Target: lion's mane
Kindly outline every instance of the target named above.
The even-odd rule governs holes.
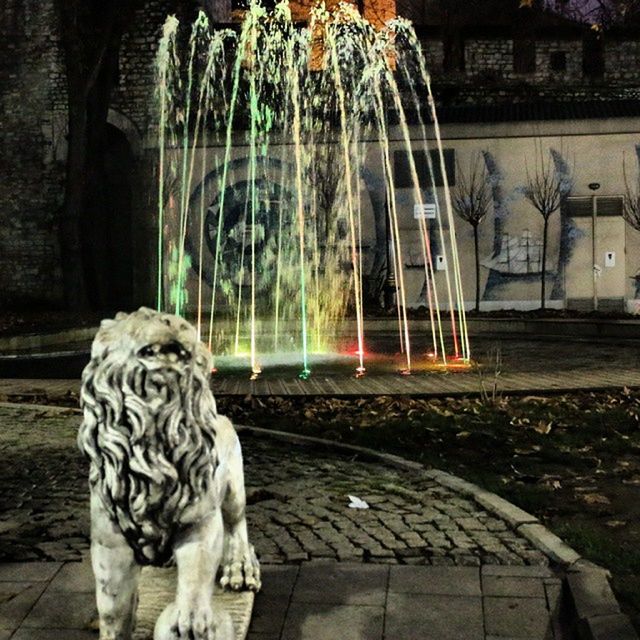
[[[216,466],[215,443],[216,405],[209,387],[209,369],[195,363],[184,372],[168,369],[149,370],[134,357],[107,348],[100,354],[94,354],[83,374],[81,397],[84,415],[78,436],[79,447],[91,460],[90,483],[130,544],[139,563],[159,566],[170,563],[172,558],[172,539],[181,524],[185,510],[206,495],[212,485]]]

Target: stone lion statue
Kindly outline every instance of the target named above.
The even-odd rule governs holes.
[[[191,325],[179,317],[143,308],[131,314],[120,313],[112,320],[103,321],[92,345],[91,360],[83,372],[81,396],[83,420],[78,437],[79,447],[90,459],[91,519],[91,554],[96,583],[101,640],[128,640],[135,625],[138,577],[141,565],[164,566],[176,561],[178,574],[175,600],[162,612],[155,626],[154,640],[226,640],[226,633],[212,610],[213,588],[218,575],[221,586],[235,590],[260,588],[260,568],[253,548],[248,541],[242,456],[239,441],[229,420],[219,415],[209,384],[211,356]]]

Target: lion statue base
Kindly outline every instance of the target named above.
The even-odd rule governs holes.
[[[260,567],[247,533],[243,463],[239,440],[230,421],[218,414],[210,386],[211,356],[191,325],[179,317],[143,308],[131,314],[118,313],[114,320],[104,320],[92,344],[91,359],[83,373],[81,396],[83,419],[78,436],[79,447],[90,459],[91,553],[100,626],[100,640],[130,640],[135,624],[140,567],[177,565],[176,597],[161,613],[155,625],[154,640],[229,640],[230,621],[214,610],[213,592],[216,581],[227,590],[260,590]]]

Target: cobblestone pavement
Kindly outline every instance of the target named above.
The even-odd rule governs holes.
[[[80,415],[69,410],[9,407],[1,407],[0,415],[0,560],[28,560],[45,559],[66,560],[79,559],[82,551],[88,549],[89,516],[88,511],[88,467],[74,443]]]
[[[248,517],[251,536],[264,564],[298,563],[312,558],[382,564],[479,565],[547,565],[547,557],[497,519],[471,501],[413,472],[400,471],[377,462],[369,462],[324,450],[274,441],[246,433],[242,434],[249,504]],[[79,559],[89,546],[87,465],[75,447],[75,437],[80,416],[71,410],[5,405],[0,407],[0,561]],[[350,495],[368,502],[370,509],[349,508]]]
[[[314,558],[333,558],[350,561],[363,560],[375,563],[438,564],[546,564],[545,556],[532,548],[528,542],[508,529],[503,521],[491,516],[472,501],[464,498],[428,479],[420,479],[416,473],[400,471],[381,464],[352,459],[331,453],[284,445],[253,437],[244,438],[249,501],[249,526],[264,562],[292,562]],[[364,500],[371,508],[357,509],[348,507],[350,494]]]

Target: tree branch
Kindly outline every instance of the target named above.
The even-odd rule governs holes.
[[[476,154],[470,161],[468,177],[458,163],[457,170],[457,182],[452,194],[452,203],[455,211],[459,217],[474,227],[478,226],[487,213],[491,199],[487,181],[486,171],[480,154]]]

